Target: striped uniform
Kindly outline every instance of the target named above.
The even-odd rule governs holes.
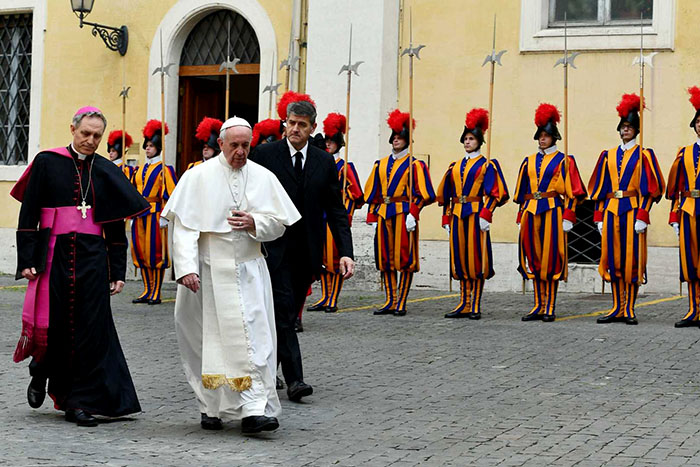
[[[199,161],[192,162],[188,164],[186,170],[188,170],[198,165],[203,163],[205,161],[203,160],[197,160]]]
[[[325,271],[320,275],[321,291],[322,295],[319,301],[311,306],[316,307],[322,306],[332,308],[337,307],[337,302],[343,283],[343,275],[339,273],[339,262],[340,258],[330,228],[326,225],[326,233],[323,251],[323,264]],[[349,161],[347,169],[348,181],[347,186],[343,181],[344,168],[345,162],[339,156],[336,160],[336,166],[341,186],[345,186],[345,206],[348,216],[350,224],[355,210],[361,208],[364,203],[363,194],[358,175],[353,163]]]
[[[590,198],[597,202],[593,222],[603,222],[599,273],[605,281],[611,282],[613,297],[613,307],[608,316],[615,317],[621,312],[624,318],[635,318],[634,308],[639,285],[643,281],[646,270],[647,254],[646,234],[636,234],[634,228],[635,220],[640,220],[649,224],[649,212],[653,203],[659,201],[665,189],[665,183],[653,150],[648,148],[644,150],[643,164],[640,164],[639,146],[635,145],[626,150],[619,146],[602,152],[589,182]],[[643,277],[639,278],[637,272],[641,269]]]
[[[680,244],[679,254],[680,264],[680,281],[688,283],[689,299],[689,310],[682,320],[700,322],[700,316],[698,312],[700,307],[700,256],[697,249],[700,244],[700,223],[698,215],[700,211],[700,204],[697,200],[700,196],[700,175],[699,171],[700,143],[696,142],[692,145],[681,148],[676,157],[669,172],[666,196],[673,201],[668,223],[678,223],[680,228],[679,240]]]
[[[139,299],[159,300],[164,273],[164,269],[170,268],[170,260],[167,243],[167,227],[159,229],[159,220],[162,209],[176,185],[177,179],[173,166],[167,166],[165,173],[166,182],[161,203],[162,171],[163,164],[158,162],[151,164],[147,163],[136,170],[132,178],[132,183],[150,204],[150,210],[132,220],[132,258],[135,266],[141,269],[144,285],[144,290]],[[165,241],[165,255],[163,256],[163,241]]]
[[[395,159],[392,154],[375,162],[365,186],[364,192],[368,210],[367,222],[377,222],[374,245],[376,267],[382,274],[386,296],[386,302],[381,310],[391,310],[404,311],[413,275],[419,268],[418,240],[420,231],[417,225],[414,232],[408,233],[405,225],[407,214],[412,214],[418,221],[420,210],[425,206],[434,202],[436,198],[427,166],[423,161],[412,158],[413,170],[413,203],[409,205],[409,156],[407,154]],[[400,280],[397,286],[397,271],[401,272]]]
[[[132,177],[137,168],[129,165],[122,161],[118,164],[117,165],[125,176],[127,177],[130,181]]]
[[[540,152],[526,157],[520,168],[513,201],[519,204],[518,221],[520,225],[519,240],[519,271],[524,279],[532,279],[534,291],[534,306],[529,314],[554,315],[559,280],[567,278],[567,246],[562,224],[564,219],[576,223],[575,209],[578,203],[586,198],[586,192],[573,156],[568,156],[569,177],[562,177],[564,166],[564,154],[559,151],[553,151],[548,154]]]
[[[452,312],[467,313],[480,313],[480,302],[485,280],[493,276],[491,243],[489,232],[482,232],[479,223],[479,217],[491,222],[493,213],[497,206],[502,206],[509,198],[508,189],[499,164],[495,159],[488,160],[482,155],[470,158],[466,157],[451,163],[438,188],[437,201],[443,208],[442,225],[450,225],[449,241],[451,264],[451,277],[460,281],[460,302]],[[482,236],[485,236],[486,256],[482,251]],[[483,270],[488,271],[485,278]]]

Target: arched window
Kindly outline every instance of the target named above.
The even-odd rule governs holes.
[[[230,55],[239,59],[241,64],[260,64],[260,49],[256,34],[248,22],[239,14],[231,10],[223,9],[214,12],[203,18],[195,27],[186,40],[181,57],[180,66],[221,65],[226,59],[228,47],[227,43],[228,29],[230,24]]]

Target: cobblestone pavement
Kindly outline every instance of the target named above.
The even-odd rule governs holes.
[[[25,394],[29,379],[25,364],[12,364],[11,357],[20,329],[20,306],[24,292],[7,276],[0,278],[0,325],[3,330],[0,381],[1,426],[0,465],[275,465],[294,466],[524,465],[541,466],[700,465],[700,374],[699,370],[700,330],[672,327],[687,309],[686,297],[642,296],[639,300],[639,326],[597,325],[592,314],[608,307],[610,295],[560,295],[557,323],[522,323],[519,318],[531,307],[531,296],[511,293],[484,294],[484,318],[480,321],[442,319],[456,299],[443,291],[414,290],[407,317],[371,316],[372,305],[382,301],[379,292],[349,291],[341,297],[341,314],[304,313],[305,332],[300,334],[307,382],[314,386],[314,395],[301,404],[290,403],[282,392],[283,412],[279,431],[255,437],[241,436],[239,423],[229,423],[223,432],[205,432],[199,428],[198,411],[180,366],[172,319],[173,301],[154,307],[132,305],[130,301],[141,289],[134,281],[113,302],[115,320],[144,412],[126,420],[106,422],[95,428],[81,428],[69,423],[47,403],[36,411],[27,406]],[[174,297],[174,287],[168,284],[164,296]]]

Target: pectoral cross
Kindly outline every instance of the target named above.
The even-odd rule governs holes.
[[[82,219],[86,219],[87,217],[86,212],[88,211],[87,210],[91,209],[91,206],[86,204],[85,200],[83,200],[81,204],[82,205],[76,206],[76,209],[82,212]]]

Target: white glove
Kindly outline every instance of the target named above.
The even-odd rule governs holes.
[[[603,222],[601,221],[597,222],[596,221],[596,226],[600,234],[602,235],[603,227]]]
[[[373,228],[375,228],[377,226],[377,222],[370,222],[367,224]]]
[[[159,217],[159,225],[161,229],[167,227],[168,223],[168,219],[163,217]]]
[[[445,230],[449,236],[450,232],[450,225],[448,224],[446,224],[442,226]]]
[[[644,233],[647,228],[648,224],[645,222],[640,220],[636,220],[635,222],[634,229],[637,234],[639,234]]]
[[[674,230],[678,237],[680,233],[679,223],[675,222],[674,222],[670,224],[671,226]]]
[[[406,217],[405,225],[406,225],[407,232],[411,232],[415,231],[417,224],[415,217],[411,214],[409,212]]]
[[[479,217],[479,222],[480,230],[485,232],[490,230],[490,224],[492,224],[483,218]]]
[[[573,226],[573,223],[570,221],[566,219],[563,219],[562,223],[562,227],[564,232],[568,232],[572,230]]]

